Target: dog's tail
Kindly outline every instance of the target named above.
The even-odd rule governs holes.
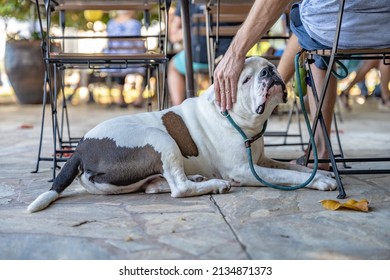
[[[55,179],[53,183],[52,187],[49,191],[45,192],[39,196],[28,206],[27,211],[31,213],[34,212],[39,211],[47,207],[58,198],[63,191],[71,184],[79,172],[79,167],[81,162],[79,153],[75,152],[67,161],[63,167],[61,171]]]

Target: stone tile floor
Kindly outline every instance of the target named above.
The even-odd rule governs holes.
[[[167,194],[148,195],[143,193],[113,196],[90,195],[76,183],[69,187],[58,201],[44,211],[32,214],[26,212],[27,205],[40,194],[50,188],[51,166],[50,162],[42,162],[38,174],[30,173],[35,168],[41,117],[41,106],[23,106],[9,104],[0,106],[0,259],[16,260],[25,259],[145,259],[243,259],[390,259],[390,175],[343,175],[343,182],[349,199],[369,199],[370,211],[366,213],[351,211],[330,211],[323,208],[318,201],[326,199],[336,199],[337,192],[326,192],[307,190],[288,192],[260,187],[249,187],[233,188],[230,193],[222,195],[208,195],[190,198],[176,199]],[[342,114],[343,122],[339,123],[343,145],[347,156],[390,156],[390,129],[389,114],[376,111],[376,104],[372,101]],[[90,105],[69,107],[72,132],[73,136],[80,136],[101,121],[118,115],[139,112],[133,109],[107,109],[101,106]],[[303,154],[299,146],[267,147],[268,154],[275,157],[295,157]],[[47,114],[43,151],[44,155],[51,156],[50,118]],[[286,128],[286,116],[272,116],[268,131]],[[389,163],[368,163],[362,165],[375,168],[382,166],[389,169]],[[279,139],[267,139],[268,143],[276,143]]]

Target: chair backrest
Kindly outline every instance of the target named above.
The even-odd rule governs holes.
[[[219,42],[219,38],[233,38],[248,15],[252,7],[252,3],[220,3],[218,4],[209,4],[204,11],[204,15],[197,14],[193,15],[193,22],[197,23],[191,32],[200,36],[205,36],[208,38],[207,43],[208,43],[209,71],[210,81],[212,81],[212,75],[215,65],[219,58],[215,55]],[[290,35],[288,30],[284,32],[271,34],[270,32],[260,40],[287,40]],[[262,54],[267,58],[274,61],[279,60],[280,56]]]
[[[216,36],[233,37],[238,30],[241,25],[246,18],[250,10],[252,5],[248,4],[223,4],[221,3],[219,7],[217,6],[209,6],[204,10],[204,15],[198,14],[193,15],[193,22],[201,24],[206,24],[206,26],[202,26],[196,27],[195,32],[201,36]],[[210,28],[210,34],[208,34],[206,29],[208,25]]]
[[[168,21],[166,16],[159,9],[155,9],[155,2],[160,3],[157,5],[164,5],[163,1],[150,1],[151,3],[146,2],[142,0],[137,1],[95,1],[91,2],[85,1],[70,1],[53,6],[53,11],[59,13],[60,17],[60,24],[62,31],[62,35],[57,37],[53,35],[50,39],[61,40],[63,45],[64,45],[67,40],[69,42],[77,40],[87,40],[102,39],[121,41],[129,41],[123,45],[129,44],[134,51],[134,53],[145,53],[152,50],[150,46],[154,45],[153,51],[166,55],[167,34],[164,31],[164,25]],[[88,10],[97,10],[105,12],[119,10],[131,10],[143,13],[142,21],[143,30],[147,30],[141,35],[135,36],[127,35],[110,37],[105,35],[93,36],[88,35],[86,36],[66,36],[64,32],[66,24],[65,19],[65,12],[82,11],[86,11]],[[152,11],[158,12],[159,21],[159,30],[155,32],[149,29],[151,22],[151,17]],[[67,50],[63,47],[63,52],[67,52]],[[107,49],[102,50],[106,51]]]

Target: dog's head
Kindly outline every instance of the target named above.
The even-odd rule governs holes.
[[[286,87],[280,75],[277,71],[275,66],[264,58],[258,57],[247,58],[238,82],[237,99],[237,108],[233,108],[233,110],[240,110],[240,108],[251,114],[262,115],[267,118],[278,104],[282,102],[287,102],[287,94]]]

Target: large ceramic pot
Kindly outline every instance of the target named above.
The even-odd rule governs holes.
[[[44,62],[43,64],[42,51],[40,45],[40,41],[28,41],[23,40],[19,41],[7,41],[5,51],[5,57],[4,62],[5,66],[5,70],[8,76],[10,83],[13,88],[18,101],[22,104],[42,104],[43,98]]]

